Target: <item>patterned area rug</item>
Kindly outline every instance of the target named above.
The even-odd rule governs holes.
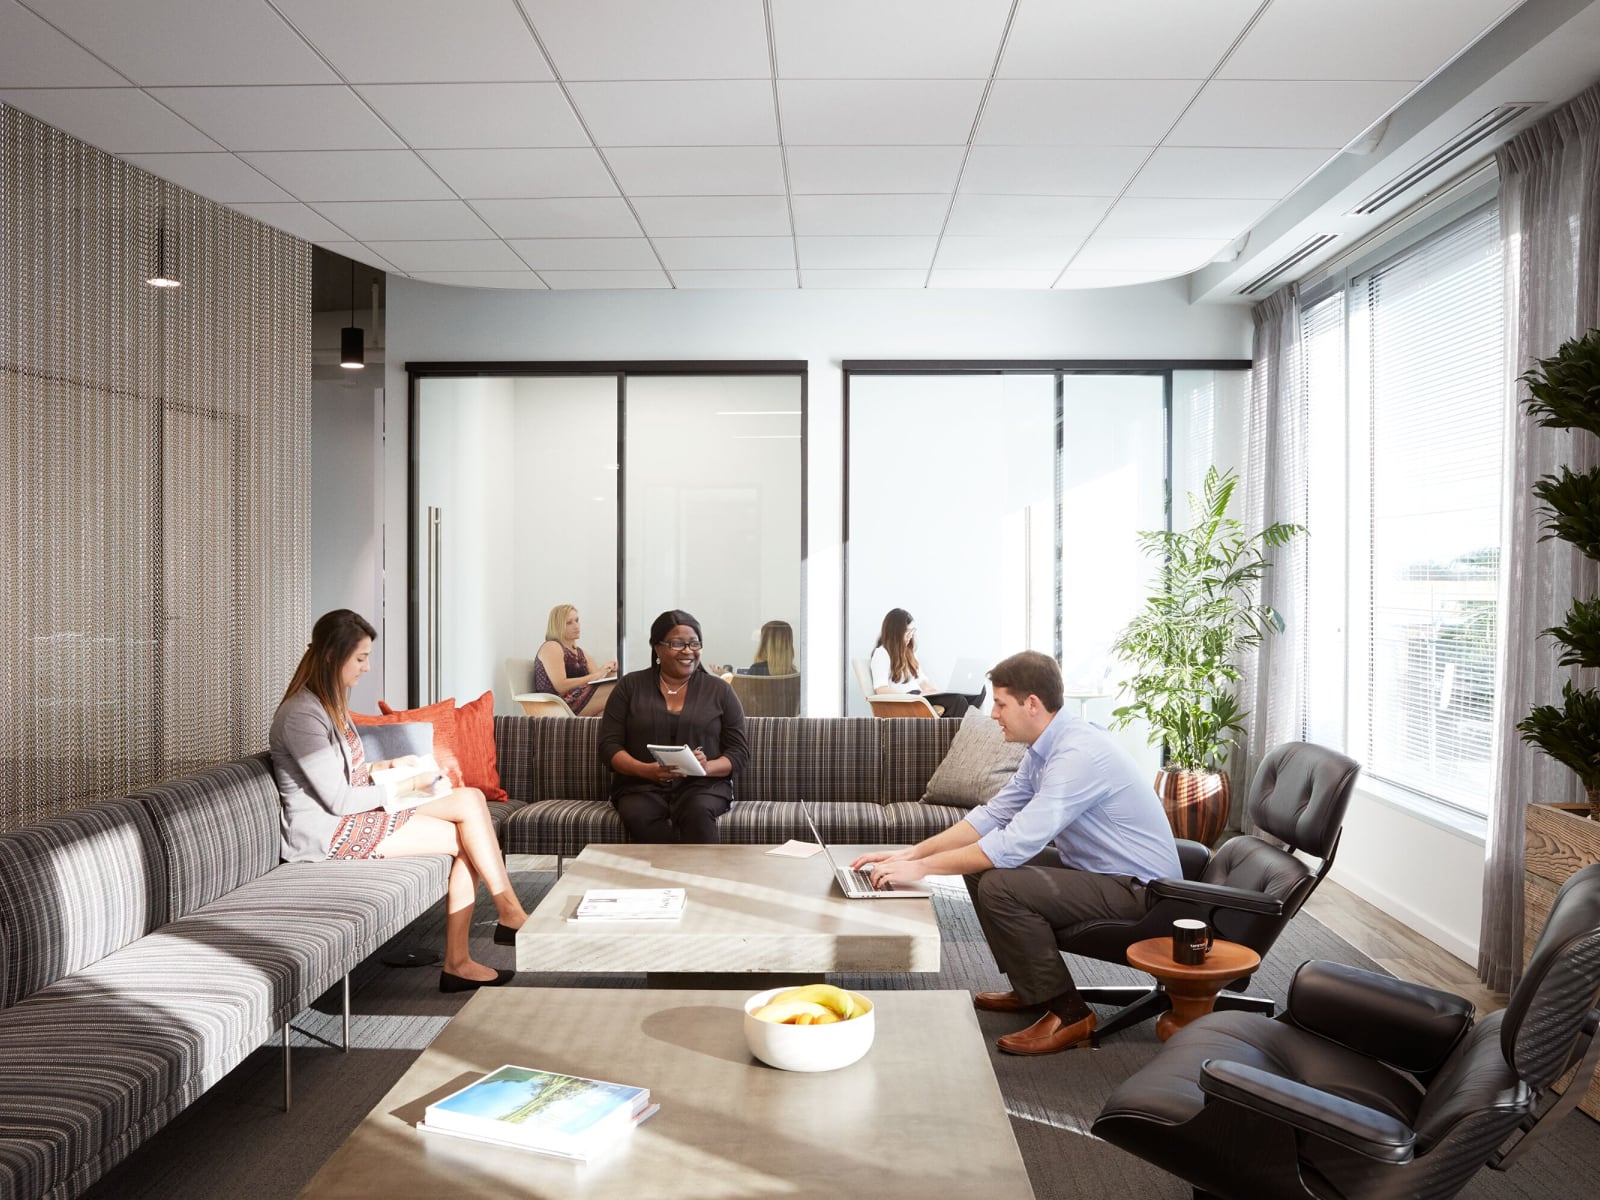
[[[293,1021],[293,1107],[282,1112],[282,1058],[276,1044],[261,1048],[87,1194],[97,1200],[150,1197],[165,1200],[272,1200],[293,1197],[469,998],[437,992],[437,968],[395,969],[380,964],[381,951],[352,974],[352,1051],[341,1053],[338,990],[325,996]],[[1107,1039],[1102,1046],[1039,1059],[1008,1057],[993,1048],[993,1039],[1025,1025],[1025,1017],[979,1013],[997,1079],[1035,1192],[1041,1200],[1187,1200],[1191,1191],[1177,1180],[1088,1135],[1087,1130],[1109,1090],[1159,1050],[1153,1021]],[[1509,1173],[1481,1172],[1461,1195],[1479,1200],[1591,1200],[1600,1170],[1600,1124],[1576,1112]],[[953,988],[973,991],[1006,986],[985,945],[961,881],[942,879],[934,902],[942,933],[942,970],[935,976],[840,974],[829,980],[852,989]],[[1306,959],[1321,958],[1376,969],[1370,959],[1303,913],[1292,922],[1256,976],[1254,990],[1281,1002],[1294,969]],[[524,973],[511,986],[644,987],[642,975],[583,976]],[[442,946],[443,904],[415,922],[386,949]],[[473,950],[481,962],[511,966],[512,950],[492,945],[493,909],[480,900]],[[1132,970],[1076,958],[1070,964],[1080,983],[1142,982],[1147,978]],[[555,878],[514,857],[511,862],[518,893],[530,909]]]

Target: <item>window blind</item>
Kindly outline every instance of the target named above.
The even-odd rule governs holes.
[[[1351,681],[1352,733],[1365,733],[1367,774],[1475,812],[1486,812],[1491,787],[1502,462],[1502,425],[1505,396],[1502,280],[1497,212],[1493,204],[1475,212],[1353,281],[1349,294],[1352,461],[1366,478],[1352,483],[1351,533],[1352,581],[1353,644],[1365,678]]]

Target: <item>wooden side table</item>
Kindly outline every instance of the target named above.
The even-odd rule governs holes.
[[[1203,962],[1197,965],[1180,964],[1172,958],[1172,937],[1162,936],[1135,942],[1127,948],[1126,957],[1130,965],[1155,977],[1165,987],[1173,1007],[1157,1019],[1157,1035],[1163,1042],[1189,1022],[1212,1011],[1217,995],[1227,983],[1254,972],[1260,965],[1260,956],[1248,947],[1216,938]]]

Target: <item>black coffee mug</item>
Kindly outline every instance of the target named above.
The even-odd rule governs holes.
[[[1203,963],[1212,943],[1212,934],[1204,921],[1188,918],[1175,920],[1172,927],[1172,958],[1179,964],[1197,966]]]

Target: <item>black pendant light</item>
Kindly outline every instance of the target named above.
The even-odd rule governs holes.
[[[355,279],[354,264],[352,260],[350,268],[350,286],[351,324],[341,330],[341,343],[340,366],[346,369],[363,369],[365,365],[364,352],[364,334],[362,329],[355,324],[354,309],[354,287]]]
[[[168,262],[167,247],[167,234],[164,212],[155,232],[155,244],[151,272],[146,281],[149,286],[160,288],[177,288],[181,286]]]

